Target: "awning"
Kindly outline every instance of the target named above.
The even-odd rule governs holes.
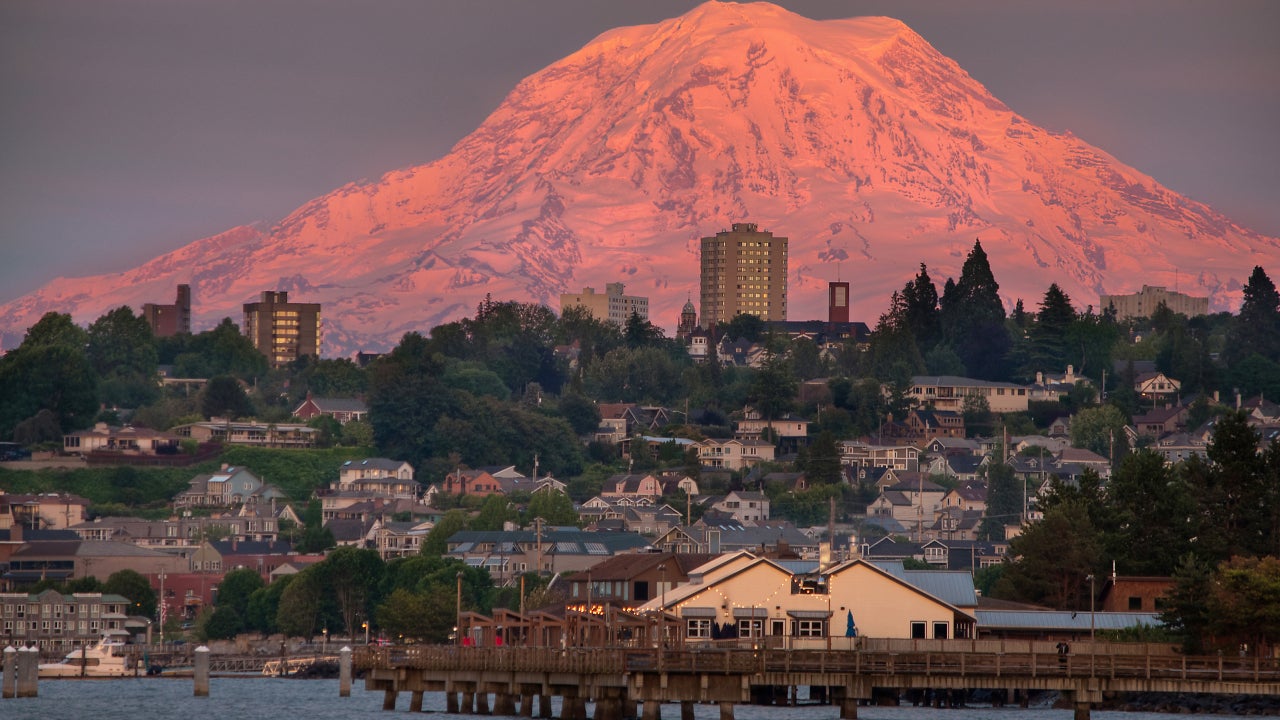
[[[733,609],[733,617],[736,619],[743,619],[766,618],[768,614],[767,608],[761,607],[737,607]]]
[[[787,615],[793,618],[800,619],[826,619],[830,618],[832,614],[830,611],[818,610],[788,610]]]
[[[711,607],[685,607],[680,609],[680,616],[688,618],[713,618],[717,616],[717,612],[715,608]]]

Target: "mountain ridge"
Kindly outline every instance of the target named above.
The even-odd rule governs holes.
[[[345,185],[300,206],[276,223],[241,226],[187,245],[122,273],[56,281],[0,307],[0,329],[18,333],[52,308],[86,323],[119,304],[169,303],[176,283],[191,283],[197,326],[209,327],[264,290],[290,290],[294,300],[324,303],[325,355],[389,348],[404,333],[470,314],[483,296],[557,304],[557,294],[612,281],[627,282],[629,294],[648,295],[654,324],[671,328],[686,297],[698,295],[698,239],[745,220],[791,239],[789,302],[794,319],[825,317],[825,283],[838,275],[852,282],[855,310],[870,322],[923,260],[937,279],[956,274],[972,239],[981,238],[1006,298],[1035,306],[1050,282],[1058,282],[1080,308],[1096,302],[1096,295],[1163,284],[1210,296],[1215,309],[1232,307],[1252,266],[1280,256],[1280,244],[1233,222],[1067,133],[1050,133],[1021,117],[904,24],[888,17],[814,21],[771,5],[706,3],[675,19],[603,32],[579,50],[522,80],[483,123],[435,162],[390,171],[377,180]]]

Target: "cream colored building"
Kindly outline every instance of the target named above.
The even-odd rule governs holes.
[[[625,295],[624,291],[625,287],[622,282],[607,283],[605,295],[598,294],[593,287],[584,287],[581,294],[560,294],[561,313],[571,307],[583,307],[596,319],[609,322],[619,326],[624,326],[628,318],[634,313],[641,319],[647,321],[649,317],[649,297]]]
[[[787,314],[788,238],[774,236],[771,232],[758,230],[756,223],[734,223],[730,229],[701,239],[700,278],[701,328],[709,328],[720,322],[726,322],[741,314],[750,314],[767,321],[786,321]]]
[[[963,413],[965,398],[975,396],[986,399],[990,410],[997,413],[1026,412],[1032,390],[1026,386],[1000,382],[994,382],[954,376],[912,376],[912,386],[907,395],[919,406],[929,406],[933,409]]]
[[[731,624],[739,639],[761,638],[772,644],[796,648],[849,648],[855,640],[849,633],[850,617],[858,637],[933,639],[974,638],[976,599],[969,576],[964,606],[950,603],[863,559],[852,559],[816,573],[795,573],[772,561],[745,551],[717,558],[689,573],[689,583],[668,588],[639,608],[639,613],[664,611],[674,626],[667,630],[668,635],[687,644],[711,639],[713,622],[719,629]],[[931,586],[962,585],[966,573],[926,572]]]
[[[738,470],[764,462],[771,462],[775,461],[776,447],[771,443],[759,440],[720,439],[710,438],[694,444],[700,461],[703,466],[733,470]]]
[[[1123,295],[1100,295],[1100,305],[1103,310],[1114,307],[1118,319],[1145,317],[1149,318],[1162,303],[1174,312],[1191,317],[1208,314],[1209,309],[1208,298],[1191,296],[1174,291],[1168,291],[1165,287],[1144,285],[1138,293]]]

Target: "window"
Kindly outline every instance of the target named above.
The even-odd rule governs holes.
[[[711,625],[712,619],[708,618],[691,618],[687,620],[687,630],[686,637],[693,639],[709,639],[711,636]]]
[[[935,639],[947,639],[949,632],[948,622],[933,622],[933,635]]]
[[[739,619],[737,625],[738,638],[758,638],[763,636],[763,620],[759,619]]]
[[[798,637],[822,637],[826,635],[826,629],[827,621],[815,619],[800,619],[794,621],[793,634]]]
[[[910,637],[913,639],[926,639],[926,623],[922,621],[912,621],[910,624]]]
[[[1128,599],[1128,609],[1131,611],[1142,611],[1142,597],[1130,596]]]

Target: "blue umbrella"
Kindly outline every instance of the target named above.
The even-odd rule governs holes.
[[[857,630],[851,610],[847,614],[847,619],[845,635],[851,638],[857,637]]]

